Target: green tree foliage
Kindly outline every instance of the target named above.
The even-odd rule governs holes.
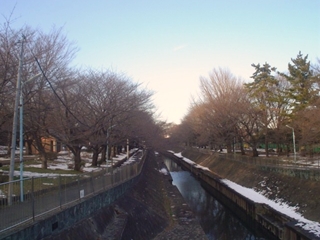
[[[267,62],[263,65],[257,64],[258,65],[252,64],[255,69],[255,71],[251,77],[255,80],[251,83],[245,84],[254,105],[261,113],[260,115],[261,119],[260,119],[262,127],[261,135],[264,135],[265,143],[265,150],[268,157],[268,130],[270,124],[274,118],[274,114],[273,110],[274,108],[274,104],[277,100],[276,95],[276,90],[279,83],[277,79],[271,74],[276,71],[276,67],[271,67]]]
[[[288,68],[289,74],[279,73],[290,83],[290,87],[288,88],[286,93],[290,101],[289,103],[291,107],[292,112],[291,117],[298,111],[304,109],[314,102],[318,96],[318,91],[315,87],[315,78],[313,72],[311,68],[310,61],[308,61],[308,55],[304,56],[300,51],[295,59],[291,59],[292,63],[288,63]]]

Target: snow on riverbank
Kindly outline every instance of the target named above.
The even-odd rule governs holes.
[[[66,174],[48,173],[39,173],[27,171],[23,171],[23,177],[47,177],[68,176],[74,176],[77,174],[68,174],[67,171],[74,170],[72,166],[71,169],[69,165],[73,165],[74,162],[71,155],[66,151],[64,152],[59,152],[58,158],[52,161],[48,162],[48,166],[47,169],[56,170],[66,170]],[[108,160],[108,163],[102,164],[98,167],[93,167],[91,163],[92,153],[84,152],[81,155],[81,160],[85,161],[85,165],[82,170],[84,172],[90,172],[99,171],[108,167],[111,167],[111,160]],[[115,164],[119,161],[123,160],[127,157],[127,153],[121,153],[112,158],[112,163]],[[138,160],[135,153],[123,164],[129,164]],[[35,164],[29,164],[26,162],[23,167],[42,168],[41,163]],[[130,150],[130,154],[141,151],[136,148]],[[21,171],[14,171],[14,176],[19,176]],[[10,160],[7,158],[2,158],[2,160]],[[0,170],[1,172],[6,173],[5,171]],[[0,161],[1,164],[1,158]]]
[[[252,189],[244,187],[226,179],[222,179],[222,182],[242,195],[251,200],[257,203],[262,203],[268,205],[277,211],[292,218],[297,220],[298,222],[296,225],[311,233],[315,234],[318,237],[320,237],[320,223],[308,220],[303,217],[300,213],[296,212],[296,208],[292,207],[285,203],[280,201],[276,202],[269,199],[257,192]],[[198,168],[201,168],[210,171],[210,169],[201,166],[197,164],[191,160],[187,158],[183,157],[181,153],[174,153],[173,151],[169,151],[184,161]]]

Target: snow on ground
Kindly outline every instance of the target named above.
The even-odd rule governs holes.
[[[130,158],[129,156],[129,160],[125,161],[122,165],[127,165],[137,161],[140,161],[143,154],[139,154],[137,153],[142,153],[142,152],[141,148],[139,151],[136,147],[131,153],[134,152],[136,152],[136,154],[133,154]]]
[[[304,218],[301,214],[296,212],[296,208],[288,206],[286,203],[280,202],[276,202],[269,199],[257,192],[252,189],[244,187],[226,179],[222,179],[221,181],[242,195],[257,203],[263,203],[268,205],[279,212],[280,212],[296,220],[300,223],[296,224],[296,225],[301,227],[306,230],[313,233],[319,237],[320,237],[320,223],[308,220]]]
[[[47,169],[56,170],[74,170],[68,166],[73,164],[74,162],[71,154],[67,151],[62,151],[58,153],[58,158],[53,161],[48,163]],[[101,164],[100,167],[92,167],[91,165],[92,157],[92,153],[84,152],[81,155],[81,160],[85,161],[85,165],[82,170],[85,172],[99,171],[103,169],[111,166],[111,159],[105,164]],[[23,174],[24,177],[55,177],[60,175],[63,176],[75,176],[75,174],[67,174],[43,173],[39,173],[24,171]],[[124,152],[112,158],[113,165],[120,161],[124,160],[128,156]],[[130,159],[123,164],[129,164],[138,160],[135,154],[129,158]],[[24,167],[28,167],[41,168],[41,163],[37,164],[25,164]],[[21,171],[14,171],[14,176],[19,176]],[[130,150],[130,155],[138,150],[135,148]],[[0,158],[0,163],[2,159],[3,160],[8,160],[8,158]]]
[[[267,198],[261,194],[257,192],[252,189],[244,187],[226,179],[221,179],[224,183],[242,195],[253,201],[257,203],[261,203],[266,204],[278,211],[298,221],[296,225],[314,234],[320,238],[320,223],[308,220],[303,217],[300,213],[296,212],[297,209],[295,207],[291,207],[287,204],[278,200],[273,201]],[[181,153],[174,153],[173,151],[169,151],[184,161],[197,167],[201,166],[191,160],[187,158],[183,157]],[[211,171],[207,168],[206,170]],[[200,167],[204,169],[206,168]]]
[[[6,198],[6,196],[0,188],[0,199],[5,198]]]
[[[292,152],[290,155],[291,156],[286,157],[282,156],[281,161],[289,165],[296,166],[294,165],[299,165],[299,167],[308,168],[316,168],[320,169],[320,158],[319,156],[311,157],[304,157],[298,154],[297,153],[296,160],[294,160],[294,156]],[[257,150],[259,153],[259,157],[266,157],[265,150],[265,149],[258,148]],[[221,153],[221,154],[225,153],[226,154],[227,153],[227,149],[222,149],[218,151],[214,150],[212,150],[209,151],[215,152]],[[269,155],[269,157],[276,156],[274,157],[278,157],[278,155]],[[240,153],[240,150],[236,150],[234,151]],[[276,149],[272,149],[275,151],[276,151]],[[210,150],[209,149],[207,149],[208,151]]]
[[[76,174],[63,174],[47,173],[38,173],[34,172],[24,171],[23,174],[24,177],[50,177],[67,176],[76,176]],[[18,171],[14,171],[14,175],[17,176],[21,175],[20,174],[20,172]]]
[[[169,174],[167,170],[168,169],[162,168],[163,169],[159,170],[159,172],[165,175],[168,175]]]

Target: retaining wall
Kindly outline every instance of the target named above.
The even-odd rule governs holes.
[[[60,211],[54,215],[35,222],[30,226],[25,227],[12,233],[9,233],[5,236],[0,236],[1,239],[8,240],[28,239],[39,240],[52,235],[52,234],[56,234],[72,226],[78,222],[84,219],[89,217],[96,212],[103,208],[108,206],[123,195],[126,191],[129,188],[136,182],[139,176],[139,175],[126,182],[112,188],[83,201],[76,205]]]
[[[222,203],[226,205],[245,221],[267,232],[277,239],[305,240],[312,239],[320,239],[304,230],[296,226],[297,221],[277,211],[265,204],[256,203],[232,189],[227,185],[221,181],[221,177],[209,171],[197,167],[196,163],[192,164],[185,161],[171,153],[167,153],[163,152],[162,154],[166,155],[178,163],[179,165],[193,173],[203,184],[205,188],[216,196],[218,196],[217,200],[221,200]]]

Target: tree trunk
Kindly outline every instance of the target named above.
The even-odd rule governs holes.
[[[70,150],[71,150],[74,155],[74,170],[76,171],[80,171],[81,169],[81,147],[77,146],[78,147],[72,147],[68,146]]]
[[[47,169],[47,157],[45,151],[44,153],[40,153],[41,165],[42,169]]]
[[[92,159],[92,166],[95,166],[96,168],[98,161],[98,159],[99,151],[97,147],[92,147],[93,154]]]
[[[43,169],[47,169],[47,158],[44,146],[42,145],[42,141],[40,137],[37,137],[36,133],[34,136],[36,147],[40,156],[41,160],[42,167]]]
[[[258,151],[257,150],[256,146],[253,146],[253,157],[258,157],[259,155]]]
[[[240,144],[240,147],[241,155],[246,155],[243,144],[243,141],[241,137],[239,137],[238,140]]]
[[[104,145],[100,148],[102,148],[101,151],[101,162],[106,162],[106,145]]]
[[[231,153],[232,151],[232,145],[231,144],[227,144],[226,148],[227,146],[227,153]]]
[[[33,153],[32,148],[32,144],[33,140],[31,139],[27,139],[26,142],[26,155],[32,155]]]
[[[265,137],[265,147],[266,157],[269,157],[269,152],[268,149],[269,151],[268,146],[268,137],[266,132]]]
[[[117,147],[113,146],[111,148],[111,157],[116,157],[116,148]]]

